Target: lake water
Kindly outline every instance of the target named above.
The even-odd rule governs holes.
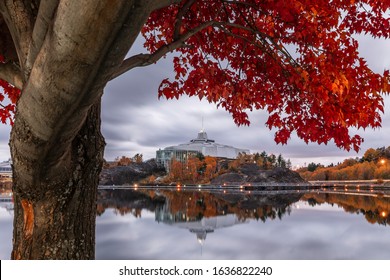
[[[320,190],[316,191],[260,192],[241,190],[189,190],[181,189],[153,189],[99,190],[96,234],[96,259],[272,259],[390,259],[390,193],[385,192],[352,190],[345,191]],[[0,259],[8,259],[11,251],[12,227],[13,212],[11,202],[0,202]]]

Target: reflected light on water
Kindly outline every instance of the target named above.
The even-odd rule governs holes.
[[[148,189],[134,185],[132,189],[100,190],[98,198],[98,215],[96,225],[96,258],[101,259],[267,259],[390,259],[389,217],[390,199],[389,194],[378,195],[371,190],[362,187],[362,191],[357,190],[353,196],[353,188],[348,187],[348,194],[343,193],[344,186],[327,190],[323,189],[313,191],[297,190],[273,192],[253,190],[243,192],[244,188],[231,189],[221,188],[211,190],[204,186],[198,192],[198,185],[194,186],[195,190],[187,190],[191,187],[172,186],[173,190],[165,188]],[[12,231],[12,217],[3,206],[0,210],[1,245],[0,257],[7,260],[10,256]]]

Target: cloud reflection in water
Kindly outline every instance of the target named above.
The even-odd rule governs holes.
[[[324,194],[297,197],[263,196],[244,195],[240,196],[202,193],[198,192],[162,193],[167,199],[163,200],[154,193],[135,194],[128,191],[99,192],[96,243],[96,259],[252,259],[390,259],[389,217],[381,214],[390,212],[390,199],[383,197],[351,197],[346,195]],[[0,208],[0,222],[1,234],[0,259],[9,259],[12,248],[12,237],[13,215],[4,204]]]
[[[389,227],[369,224],[362,214],[346,213],[342,208],[328,204],[309,206],[307,201],[300,201],[289,205],[291,213],[284,213],[281,218],[268,219],[264,222],[259,219],[249,218],[239,221],[236,215],[231,213],[236,211],[230,203],[227,209],[231,212],[224,216],[204,217],[188,223],[177,218],[182,216],[186,209],[180,209],[170,201],[172,205],[168,208],[175,208],[180,214],[171,213],[169,217],[175,221],[161,222],[160,216],[161,208],[156,207],[156,212],[142,210],[140,219],[130,215],[116,216],[114,211],[107,209],[103,215],[97,219],[97,245],[96,258],[101,259],[390,259]],[[231,219],[235,221],[228,225],[210,229],[201,245],[197,240],[196,232],[191,232],[191,223],[198,226],[206,220],[216,219],[219,217],[223,220]],[[209,196],[202,196],[204,203],[215,204],[217,208],[222,206],[222,201],[211,201]],[[205,214],[210,205],[202,205]],[[196,219],[195,215],[187,218],[184,214],[184,219]],[[200,194],[190,194],[199,200]],[[240,204],[242,200],[233,202]],[[257,209],[264,206],[256,205]],[[167,208],[167,201],[163,207]],[[217,200],[222,198],[216,195]]]

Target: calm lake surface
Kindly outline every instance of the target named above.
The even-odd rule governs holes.
[[[243,190],[218,190],[147,189],[105,189],[99,191],[96,236],[96,259],[297,259],[390,259],[390,192],[384,191],[337,190],[260,192]],[[12,225],[13,217],[12,202],[0,202],[0,259],[9,259],[12,245]]]

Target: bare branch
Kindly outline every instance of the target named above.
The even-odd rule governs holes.
[[[204,29],[216,23],[214,21],[210,21],[204,23],[193,29],[184,34],[178,39],[169,44],[165,45],[160,48],[155,52],[151,54],[140,54],[130,57],[123,61],[121,65],[114,73],[111,77],[111,80],[136,67],[141,67],[150,65],[156,62],[168,53],[174,51],[174,50],[185,46],[185,41],[189,39],[192,36]]]
[[[10,62],[4,64],[0,62],[0,79],[4,80],[16,87],[16,88],[21,89],[23,88],[23,81],[21,72],[19,68],[14,63]]]

